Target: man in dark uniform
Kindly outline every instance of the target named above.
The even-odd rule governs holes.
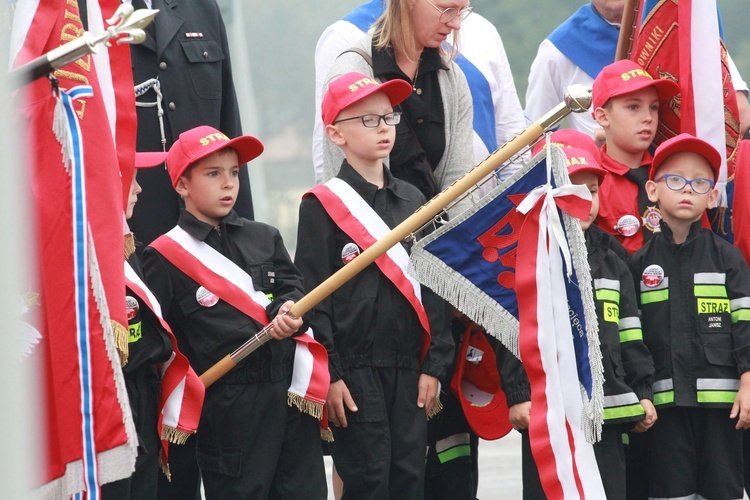
[[[156,105],[158,90],[151,87],[136,97],[138,122],[137,151],[167,151],[181,133],[200,125],[208,125],[220,130],[232,138],[241,135],[240,115],[232,74],[226,29],[216,0],[132,0],[134,8],[151,8],[160,10],[154,22],[146,28],[147,38],[142,44],[130,46],[135,87],[156,78],[161,96],[160,107]],[[129,225],[144,247],[177,224],[181,202],[164,167],[140,171],[139,182],[144,188]],[[196,436],[191,436],[184,446],[173,446],[170,451],[171,482],[160,474],[159,499],[185,499],[200,498],[200,479],[195,452]],[[234,209],[242,217],[253,219],[252,197],[246,167],[242,167],[240,174],[240,190]],[[159,107],[164,114],[161,122]]]
[[[200,125],[208,125],[220,130],[231,138],[241,135],[240,113],[233,82],[229,50],[225,26],[216,0],[133,0],[133,8],[152,8],[160,11],[151,25],[146,28],[147,39],[141,44],[131,46],[131,52],[134,82],[136,86],[158,78],[163,116],[163,131],[160,123],[156,89],[150,88],[137,97],[138,109],[137,151],[166,151],[182,132]],[[143,243],[147,244],[173,227],[178,219],[180,203],[164,168],[143,170],[139,178],[144,190],[130,224],[133,231]],[[240,175],[240,194],[235,207],[238,215],[253,219],[252,197],[246,170],[244,166]]]

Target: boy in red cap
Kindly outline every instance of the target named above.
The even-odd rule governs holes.
[[[639,296],[644,341],[652,354],[655,366],[654,401],[660,417],[646,437],[651,443],[647,496],[662,498],[743,498],[742,429],[750,427],[750,272],[739,250],[709,230],[701,227],[701,219],[706,209],[715,203],[717,195],[714,185],[721,161],[720,154],[709,144],[688,134],[681,134],[662,143],[655,151],[646,186],[649,200],[660,205],[662,213],[661,230],[632,257],[630,266]]]
[[[655,79],[636,63],[629,60],[621,60],[605,67],[594,80],[592,91],[592,113],[599,125],[604,129],[606,141],[601,150],[600,164],[609,174],[600,187],[600,194],[603,200],[596,223],[600,227],[617,238],[631,255],[658,230],[660,215],[658,207],[648,201],[645,191],[645,184],[651,159],[648,149],[656,135],[660,106],[666,106],[679,90],[678,85],[669,80]]]
[[[204,372],[259,332],[272,318],[271,341],[264,344],[246,360],[208,388],[197,436],[197,457],[207,499],[286,497],[291,498],[325,498],[326,487],[318,420],[291,407],[294,400],[290,386],[296,361],[294,340],[289,337],[302,331],[302,320],[287,314],[294,302],[303,296],[302,277],[289,256],[278,231],[271,226],[239,217],[232,209],[238,195],[240,166],[260,155],[264,147],[255,137],[243,136],[231,140],[213,127],[202,126],[183,132],[170,149],[166,161],[172,184],[186,204],[176,227],[153,242],[143,251],[148,283],[161,304],[164,317],[173,328],[180,347],[198,373]]]
[[[308,320],[328,351],[331,382],[327,403],[334,439],[330,449],[334,463],[344,485],[343,498],[423,498],[428,415],[437,409],[438,379],[444,376],[453,358],[454,347],[449,328],[447,304],[428,289],[420,286],[407,273],[409,244],[398,244],[320,303]],[[381,84],[366,75],[352,72],[331,82],[322,102],[322,117],[328,139],[343,149],[346,156],[336,177],[304,194],[300,207],[296,261],[310,289],[320,284],[424,204],[424,196],[413,185],[393,177],[383,162],[392,149],[400,114],[392,108],[412,93],[412,86],[399,78]]]
[[[604,422],[601,439],[593,445],[607,500],[626,499],[626,476],[622,435],[624,431],[633,429],[639,433],[649,429],[656,419],[651,386],[654,370],[651,356],[643,342],[635,295],[628,267],[612,247],[620,247],[613,238],[594,224],[600,205],[599,187],[608,174],[587,150],[574,147],[562,147],[568,159],[568,171],[571,183],[587,185],[592,197],[592,204],[588,220],[580,220],[586,244],[596,307],[604,373]],[[528,383],[522,365],[513,355],[504,352],[501,377],[509,400],[511,424],[518,430],[528,429],[531,407]],[[524,499],[544,498],[536,467],[532,457],[527,432],[522,432],[522,447]]]

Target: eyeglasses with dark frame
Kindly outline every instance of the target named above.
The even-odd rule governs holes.
[[[363,126],[370,128],[377,128],[382,120],[389,126],[394,126],[401,122],[400,121],[402,112],[392,112],[383,115],[373,114],[366,114],[343,119],[336,120],[331,124],[336,124],[341,122],[359,119],[362,121]]]
[[[442,9],[437,6],[429,0],[425,0],[439,12],[440,12],[440,17],[439,19],[441,23],[446,24],[452,21],[458,16],[460,16],[460,21],[465,20],[473,11],[473,7],[469,6],[459,9],[452,7]]]
[[[673,191],[681,191],[686,185],[690,185],[694,193],[699,194],[706,194],[713,188],[715,183],[713,180],[705,178],[697,178],[689,180],[682,176],[677,174],[665,174],[655,180],[654,182],[664,181],[668,188]]]

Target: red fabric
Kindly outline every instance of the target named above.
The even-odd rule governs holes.
[[[733,222],[734,244],[741,251],[747,262],[750,262],[750,140],[742,140],[738,149],[734,183],[735,187],[733,209]]]
[[[695,71],[700,72],[702,68],[693,68],[690,58],[691,37],[690,33],[692,0],[682,0],[678,2],[661,2],[652,11],[643,24],[639,23],[631,52],[630,58],[642,66],[656,78],[666,78],[679,83],[681,94],[666,105],[660,107],[660,122],[654,144],[657,145],[681,132],[686,132],[696,136],[696,123],[695,108],[691,105],[695,100],[690,75]],[[722,77],[724,93],[725,116],[728,117],[725,127],[727,138],[727,178],[730,179],[734,173],[734,160],[739,141],[739,115],[736,98],[728,68],[726,47],[722,41],[717,50],[721,54]],[[643,12],[643,0],[640,0],[640,12]]]
[[[624,176],[629,168],[613,159],[607,154],[605,144],[601,151],[600,166],[609,172],[604,178],[599,187],[599,197],[601,201],[598,215],[595,222],[599,227],[616,238],[626,249],[631,255],[644,245],[644,237],[640,228],[633,236],[626,237],[618,233],[615,228],[620,218],[626,215],[633,215],[640,221],[642,215],[639,210],[638,203],[638,186]],[[647,169],[651,162],[651,157],[646,151],[642,163]]]
[[[72,193],[71,176],[63,162],[60,145],[52,130],[56,100],[47,79],[38,79],[18,92],[23,101],[21,112],[27,132],[26,143],[35,213],[38,272],[38,289],[41,293],[41,317],[44,378],[45,417],[46,422],[43,457],[38,482],[52,488],[69,484],[72,490],[61,489],[60,493],[65,496],[80,490],[83,484],[80,476],[50,484],[65,475],[67,465],[81,460],[83,447],[81,399],[83,389],[76,333]],[[83,158],[87,219],[81,229],[90,235],[86,247],[95,254],[99,274],[93,269],[87,278],[89,315],[88,332],[94,437],[99,471],[110,480],[127,477],[131,472],[126,465],[118,467],[101,453],[118,448],[127,455],[127,441],[124,416],[130,412],[126,400],[119,402],[116,381],[121,375],[113,365],[120,365],[110,336],[106,338],[102,323],[107,321],[105,314],[120,325],[127,325],[124,280],[122,270],[123,251],[121,225],[122,211],[121,182],[112,134],[103,133],[109,126],[92,57],[87,56],[54,72],[62,90],[90,84],[94,95],[74,102],[83,142]],[[75,4],[50,0],[42,0],[39,4],[22,48],[14,62],[15,67],[79,36],[83,31]],[[104,295],[97,300],[92,289],[100,284]],[[118,0],[101,0],[112,9]]]

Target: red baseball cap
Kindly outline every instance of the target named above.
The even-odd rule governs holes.
[[[141,169],[142,168],[149,168],[161,165],[165,162],[168,154],[167,152],[135,152],[135,168]]]
[[[264,149],[263,144],[254,137],[246,135],[231,139],[220,131],[210,126],[199,126],[182,133],[177,140],[171,147],[166,158],[167,168],[174,188],[180,177],[190,165],[211,154],[222,149],[230,147],[237,151],[239,164],[241,165],[250,161],[260,155]]]
[[[451,383],[451,389],[460,402],[467,421],[474,432],[483,439],[492,440],[505,436],[512,428],[509,418],[509,414],[505,394],[501,388],[495,353],[483,332],[468,328],[464,334]]]
[[[653,181],[656,172],[663,162],[669,158],[673,154],[681,152],[691,152],[699,155],[706,159],[714,170],[714,180],[717,180],[722,159],[720,153],[709,143],[687,133],[682,133],[665,141],[656,148],[649,171],[649,179]]]
[[[574,148],[583,149],[589,152],[594,159],[598,162],[600,158],[600,151],[593,139],[587,134],[572,128],[559,129],[551,133],[549,137],[549,142],[562,148]],[[537,154],[546,144],[546,139],[537,143],[532,150],[532,156]]]
[[[667,101],[679,93],[679,87],[674,81],[663,79],[653,79],[649,73],[634,61],[624,59],[604,67],[594,81],[592,89],[592,115],[598,107],[602,107],[612,98],[637,91],[652,86],[656,88],[660,101]]]
[[[322,113],[322,118],[324,125],[332,124],[340,113],[346,108],[377,92],[384,92],[388,97],[392,106],[397,105],[409,96],[413,90],[411,85],[404,80],[396,79],[380,83],[373,78],[359,72],[349,72],[337,78],[330,83],[323,99],[321,107]]]
[[[591,172],[596,174],[600,183],[603,181],[604,177],[609,172],[600,166],[598,161],[590,154],[590,152],[584,149],[569,147],[571,148],[562,148],[568,160],[568,172],[569,176],[581,172]]]

